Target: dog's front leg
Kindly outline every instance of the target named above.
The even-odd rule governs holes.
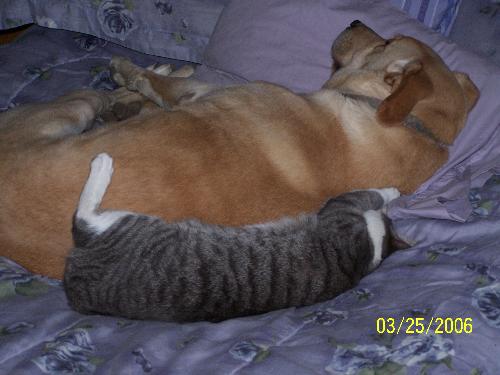
[[[162,66],[158,68],[145,69],[137,66],[126,59],[119,57],[114,57],[111,61],[110,65],[113,79],[119,84],[133,91],[137,91],[163,108],[167,109],[180,104],[193,101],[215,89],[216,86],[208,84],[189,78],[193,74],[194,70],[191,66],[184,66],[171,73],[167,66]]]

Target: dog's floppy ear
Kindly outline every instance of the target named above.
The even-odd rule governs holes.
[[[479,97],[479,91],[475,84],[472,82],[467,74],[460,72],[453,72],[457,80],[462,88],[465,98],[467,111],[468,112],[473,108],[477,101]]]
[[[422,67],[422,63],[418,60],[397,60],[389,65],[384,78],[385,82],[392,86],[392,91],[390,95],[382,101],[377,110],[377,117],[380,122],[389,125],[401,123],[410,113],[416,103],[423,99],[432,93],[433,87],[432,82]]]

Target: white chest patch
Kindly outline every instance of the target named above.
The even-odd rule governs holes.
[[[372,133],[376,128],[375,124],[371,124],[375,121],[374,116],[374,109],[370,107],[367,103],[363,103],[353,99],[348,98],[333,90],[321,90],[313,95],[313,99],[323,107],[331,111],[333,115],[337,118],[345,133],[352,143],[369,143],[372,138]]]

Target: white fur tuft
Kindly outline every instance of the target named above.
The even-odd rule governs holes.
[[[401,195],[398,189],[391,187],[390,188],[376,189],[371,189],[369,190],[374,191],[380,194],[384,201],[384,204],[388,204],[391,201],[397,198]]]
[[[152,71],[157,74],[163,76],[168,76],[172,71],[173,70],[171,65],[169,64],[164,64],[158,65],[154,64],[147,67],[147,70]]]
[[[400,59],[390,63],[386,70],[387,70],[388,73],[402,73],[409,63],[413,61],[414,60],[406,59]]]
[[[84,218],[95,213],[95,212],[99,207],[109,184],[113,173],[113,160],[107,153],[101,153],[95,157],[91,163],[91,171],[81,195],[77,211],[77,217]]]
[[[380,263],[382,259],[383,241],[386,234],[386,229],[383,217],[381,211],[369,210],[363,214],[367,225],[367,229],[374,249],[374,254],[370,266],[370,271],[377,267]]]

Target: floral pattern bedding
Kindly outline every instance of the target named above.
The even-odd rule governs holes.
[[[0,2],[0,29],[6,29],[29,23],[36,23],[44,27],[70,30],[93,35],[145,53],[194,62],[200,62],[203,51],[214,28],[219,15],[227,0],[149,0],[145,1],[133,0],[52,0],[48,1],[26,0],[5,0]]]
[[[0,45],[0,111],[13,107],[20,104],[51,100],[72,90],[83,88],[88,88],[108,90],[116,88],[115,83],[111,80],[109,70],[109,62],[112,56],[117,55],[126,56],[140,66],[148,66],[155,63],[172,64],[179,67],[187,62],[143,54],[96,37],[90,35],[61,30],[54,30],[38,26],[33,26],[15,42],[7,45]]]
[[[374,272],[362,280],[359,286],[330,301],[305,308],[279,310],[263,315],[231,320],[216,324],[208,323],[181,324],[147,321],[136,321],[106,316],[77,314],[69,308],[60,282],[32,274],[5,258],[0,258],[0,373],[5,374],[183,374],[334,374],[338,375],[427,374],[495,375],[500,373],[500,260],[498,256],[500,232],[500,175],[495,175],[482,187],[470,192],[474,213],[461,229],[469,235],[460,242],[440,243],[437,237],[433,245],[420,246],[394,253]],[[493,222],[498,229],[487,236],[476,236],[477,228],[486,222]],[[410,322],[424,323],[426,331],[418,334],[418,324],[411,327]],[[452,318],[439,328],[438,319]],[[398,334],[396,329],[404,317],[401,329]],[[392,330],[390,317],[396,321]]]

